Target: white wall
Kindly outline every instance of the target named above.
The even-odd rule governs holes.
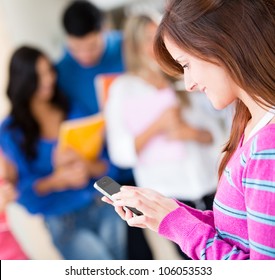
[[[62,43],[63,35],[61,24],[61,16],[65,6],[71,1],[69,0],[2,0],[3,12],[5,16],[7,28],[8,28],[11,40],[16,46],[22,44],[28,43],[39,47],[48,53],[51,57],[55,58],[60,55]]]
[[[60,55],[62,50],[63,32],[60,21],[62,11],[70,0],[0,0],[0,74],[0,121],[7,114],[9,107],[6,95],[6,88],[8,73],[7,73],[10,56],[15,48],[22,44],[29,44],[39,47],[49,55],[52,59],[56,59]],[[8,209],[7,213],[11,228],[24,250],[31,259],[60,259],[61,257],[52,244],[50,236],[45,226],[41,216],[32,216],[22,207],[13,202]]]
[[[22,44],[30,44],[39,47],[49,55],[52,59],[56,59],[61,55],[63,38],[64,37],[61,22],[61,15],[65,7],[72,0],[0,0],[0,73],[0,120],[7,114],[9,106],[6,97],[7,69],[10,57],[11,54],[14,48]]]
[[[9,108],[7,99],[5,93],[7,78],[7,74],[8,62],[11,51],[11,43],[10,39],[5,23],[2,6],[1,5],[2,3],[0,2],[0,47],[1,45],[0,52],[0,122],[7,113]]]

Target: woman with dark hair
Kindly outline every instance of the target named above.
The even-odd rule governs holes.
[[[82,111],[74,106],[70,106],[56,86],[56,74],[49,60],[43,53],[36,49],[28,47],[22,47],[14,52],[10,65],[9,80],[7,93],[11,104],[11,113],[4,121],[0,128],[0,145],[5,155],[16,166],[18,200],[31,214],[43,214],[55,244],[65,259],[121,259],[125,258],[124,252],[125,248],[125,229],[123,224],[113,212],[111,208],[105,207],[103,203],[98,202],[98,198],[93,190],[92,185],[97,178],[107,173],[112,173],[103,160],[87,161],[80,157],[77,153],[70,149],[59,151],[55,150],[60,126],[63,121],[77,118],[83,116]]]
[[[190,91],[199,90],[205,93],[216,109],[222,109],[235,101],[236,107],[230,138],[224,149],[224,155],[220,163],[218,188],[214,202],[213,211],[199,211],[148,189],[123,187],[120,193],[114,195],[116,212],[132,226],[147,227],[172,240],[180,245],[183,251],[193,259],[275,259],[275,117],[275,79],[274,75],[275,61],[274,47],[275,13],[274,0],[241,0],[237,1],[215,0],[173,0],[170,1],[158,30],[154,45],[157,58],[162,67],[174,75],[184,75],[186,88]],[[125,205],[135,207],[145,215],[134,217],[130,211],[121,207]],[[104,198],[105,202],[111,202]]]

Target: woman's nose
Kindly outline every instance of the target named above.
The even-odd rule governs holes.
[[[188,91],[193,91],[197,90],[197,83],[194,82],[191,77],[188,73],[184,73],[184,75],[185,89]]]

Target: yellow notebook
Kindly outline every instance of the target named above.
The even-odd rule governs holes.
[[[59,136],[58,148],[61,149],[68,148],[68,147],[73,149],[77,152],[84,158],[88,160],[93,160],[97,159],[101,151],[103,146],[104,138],[105,124],[103,115],[100,113],[95,115],[81,118],[73,120],[68,120],[63,122],[60,129]]]

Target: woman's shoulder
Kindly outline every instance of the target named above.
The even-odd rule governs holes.
[[[113,86],[113,84],[120,85],[130,84],[134,82],[135,83],[141,83],[142,81],[142,79],[135,75],[128,73],[125,73],[118,75],[118,78],[117,76],[112,84]]]
[[[13,123],[13,119],[11,116],[7,116],[7,117],[3,119],[0,125],[0,145],[2,148],[5,147],[10,147],[14,145],[18,140],[19,142],[21,138],[22,140],[22,131],[17,127],[12,125]]]
[[[272,124],[267,125],[258,132],[253,138],[251,144],[251,150],[252,154],[254,152],[267,151],[271,152],[273,151],[274,156],[275,154],[275,123],[270,123]]]
[[[147,86],[149,85],[142,79],[136,75],[129,73],[124,73],[115,78],[110,87],[110,92],[116,91],[125,92],[133,92],[131,93],[138,92],[139,94],[143,93],[139,91],[142,90],[148,91],[149,87],[151,90],[151,86]]]
[[[124,95],[128,95],[130,91],[132,96],[135,92],[140,93],[142,93],[141,89],[145,87],[141,79],[136,76],[131,74],[125,73],[126,74],[122,74],[115,78],[110,87],[109,90],[110,97],[116,96],[117,97],[116,93],[119,92],[119,97],[124,97]]]

